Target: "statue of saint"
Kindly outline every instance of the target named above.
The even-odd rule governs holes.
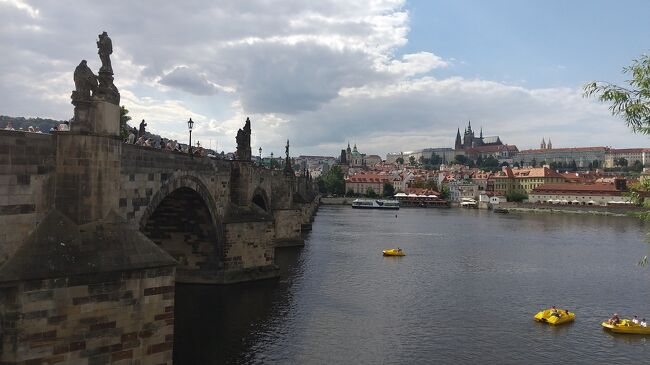
[[[112,42],[110,38],[105,31],[99,35],[99,39],[97,42],[98,52],[102,65],[99,72],[105,72],[103,71],[109,72],[113,74],[110,58],[110,54],[112,54]]]
[[[97,77],[87,65],[87,60],[82,60],[79,65],[75,69],[73,78],[75,85],[75,91],[73,94],[73,99],[78,100],[90,100],[91,95],[91,91],[94,93],[98,86],[98,82]]]
[[[287,145],[286,143],[285,150],[286,157],[288,160],[289,156],[289,140],[287,140]]]

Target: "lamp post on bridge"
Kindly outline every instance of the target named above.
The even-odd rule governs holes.
[[[260,165],[261,167],[262,165],[262,148],[260,147],[258,151],[259,151]]]
[[[194,123],[191,118],[190,118],[188,122],[187,123],[189,131],[189,137],[188,152],[191,158],[193,158],[192,149],[192,141],[191,139],[192,131]]]
[[[271,156],[270,165],[270,169],[273,169],[274,165],[273,167],[274,163],[273,165],[274,159],[274,155],[272,151],[270,155]]]

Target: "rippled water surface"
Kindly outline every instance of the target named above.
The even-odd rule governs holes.
[[[648,363],[650,338],[610,334],[600,329],[600,322],[616,311],[624,316],[638,315],[650,318],[650,268],[636,267],[636,263],[649,249],[643,241],[646,229],[634,218],[577,215],[515,214],[503,215],[477,210],[402,209],[398,211],[354,210],[346,206],[321,208],[303,249],[279,249],[275,256],[282,270],[281,279],[226,287],[177,285],[176,297],[175,364],[373,364],[532,363],[539,364]],[[532,321],[535,311],[553,304],[577,312],[576,322],[555,328]],[[398,245],[406,251],[407,257],[383,257],[380,250]]]

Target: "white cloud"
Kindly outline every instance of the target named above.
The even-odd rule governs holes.
[[[253,144],[280,154],[288,136],[296,153],[337,154],[348,139],[356,141],[364,152],[375,153],[435,146],[451,146],[456,129],[472,118],[476,127],[483,125],[486,134],[500,134],[504,141],[524,147],[535,146],[542,137],[551,137],[555,146],[610,144],[622,147],[647,144],[647,138],[631,135],[620,121],[608,115],[606,107],[582,98],[575,86],[551,89],[533,89],[486,80],[457,77],[439,78],[436,72],[453,64],[468,67],[463,61],[435,54],[435,50],[421,50],[400,56],[399,50],[408,43],[409,19],[403,0],[243,1],[238,0],[161,2],[153,6],[146,2],[10,1],[0,1],[0,110],[4,114],[68,119],[73,112],[68,98],[73,87],[72,72],[82,58],[96,71],[100,66],[95,47],[96,35],[105,29],[113,39],[115,81],[134,120],[146,119],[152,131],[182,140],[187,132],[184,122],[190,117],[197,121],[195,135],[201,140],[215,140],[226,151],[234,149],[234,136],[248,115],[253,123]]]

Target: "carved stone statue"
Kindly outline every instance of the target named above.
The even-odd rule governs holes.
[[[243,129],[239,129],[236,136],[237,148],[237,159],[242,160],[249,161],[251,158],[251,146],[250,148],[251,126],[250,120],[251,119],[247,118]]]
[[[74,80],[76,90],[72,92],[72,99],[76,101],[89,101],[91,98],[91,92],[93,93],[97,90],[98,84],[97,77],[87,65],[87,60],[82,60],[79,65],[75,69],[73,78]]]
[[[99,85],[97,91],[94,95],[96,99],[105,101],[119,106],[120,96],[118,89],[113,83],[113,70],[111,65],[110,56],[112,53],[112,41],[105,31],[103,33],[99,35],[99,39],[97,42],[98,52],[102,65],[99,71],[98,79]]]
[[[99,35],[99,39],[97,42],[98,52],[102,65],[100,69],[100,72],[104,71],[113,74],[110,57],[112,53],[112,42],[110,38],[105,31]]]
[[[293,177],[294,173],[291,163],[291,160],[289,154],[289,150],[290,144],[289,146],[289,141],[288,139],[285,148],[285,160],[284,169],[285,175],[289,175]]]
[[[289,141],[288,139],[285,147],[285,153],[287,160],[289,157],[289,150],[290,144],[289,146]]]

